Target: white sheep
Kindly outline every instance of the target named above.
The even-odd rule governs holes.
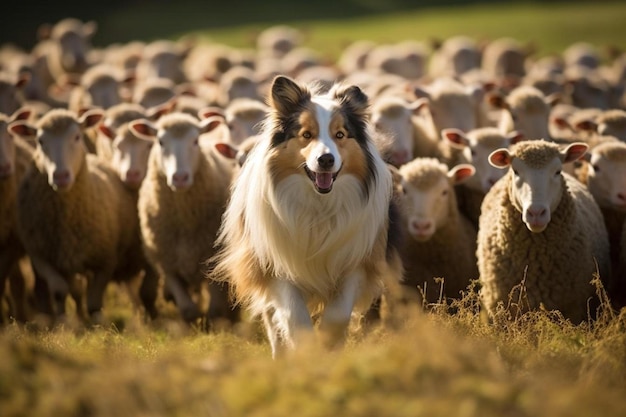
[[[430,60],[429,67],[429,73],[434,77],[446,76],[455,77],[459,77],[472,70],[479,69],[481,65],[482,51],[478,42],[471,38],[466,36],[459,35],[445,39],[433,53]]]
[[[618,270],[620,251],[621,230],[626,218],[626,143],[615,140],[601,143],[589,150],[585,156],[586,163],[578,172],[579,178],[587,187],[601,209],[609,238],[611,253],[612,268]],[[616,298],[624,299],[625,294],[614,294]],[[613,288],[609,288],[609,293],[614,293]]]
[[[424,157],[434,157],[438,155],[438,142],[430,132],[424,130],[423,125],[416,120],[424,102],[416,101],[410,103],[402,98],[391,95],[383,95],[372,100],[371,111],[371,119],[377,134],[374,139],[378,147],[389,162],[397,167],[419,156]]]
[[[93,321],[98,322],[102,319],[103,294],[107,285],[113,277],[122,280],[133,277],[138,273],[132,254],[128,251],[137,226],[134,201],[124,188],[112,169],[97,157],[86,153],[82,138],[84,130],[98,123],[103,115],[99,110],[88,111],[79,118],[71,111],[64,109],[52,109],[33,126],[21,121],[12,122],[8,129],[18,134],[32,133],[37,135],[37,145],[32,166],[27,172],[18,190],[18,230],[37,276],[44,278],[54,302],[56,318],[61,319],[65,316],[65,300],[77,274],[88,277],[87,292],[87,310]],[[82,308],[80,304],[77,309],[80,315]]]
[[[558,310],[568,319],[577,324],[588,317],[588,304],[594,296],[595,287],[590,283],[597,272],[602,280],[608,279],[610,271],[609,244],[600,209],[590,193],[581,183],[562,171],[563,165],[581,158],[589,147],[583,143],[573,143],[562,149],[559,145],[542,140],[526,140],[513,145],[510,150],[500,149],[490,155],[490,162],[494,165],[508,170],[507,174],[493,186],[484,198],[479,221],[477,256],[481,287],[481,299],[490,316],[494,316],[502,304],[513,316],[526,311],[539,309]]]
[[[218,155],[214,147],[203,149],[199,146],[199,135],[216,127],[216,119],[210,118],[201,121],[185,113],[172,113],[163,116],[155,123],[148,120],[138,120],[130,123],[130,129],[137,136],[155,142],[149,157],[147,173],[139,191],[138,207],[142,238],[146,255],[160,276],[164,277],[166,293],[172,296],[184,320],[191,322],[201,317],[203,306],[191,299],[209,285],[210,301],[207,317],[210,323],[220,317],[236,320],[237,311],[232,308],[228,300],[227,289],[206,280],[205,261],[213,255],[215,238],[227,200],[235,163]]]
[[[421,286],[425,298],[424,303],[435,303],[440,299],[459,298],[461,291],[466,290],[471,280],[479,277],[476,265],[476,228],[459,212],[454,187],[466,180],[474,174],[474,168],[468,164],[461,164],[449,169],[446,165],[434,158],[415,158],[410,162],[401,166],[399,172],[401,176],[402,192],[398,200],[404,223],[405,241],[401,248],[404,272],[403,284],[414,290]],[[443,278],[443,288],[436,282],[436,278]]]
[[[447,165],[452,166],[465,163],[473,165],[476,173],[456,187],[457,200],[462,213],[477,227],[480,213],[480,208],[485,195],[489,190],[505,173],[502,169],[492,166],[489,162],[489,155],[494,151],[501,148],[506,148],[524,138],[520,131],[512,131],[505,134],[495,127],[484,127],[472,130],[466,133],[458,129],[445,129],[441,131],[442,139],[448,141],[453,148],[458,149],[454,154],[454,159]]]

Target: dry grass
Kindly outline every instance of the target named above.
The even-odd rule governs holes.
[[[128,304],[108,304],[107,314],[125,329],[117,330],[115,326],[84,331],[63,329],[46,330],[10,325],[0,332],[0,407],[3,416],[278,416],[515,416],[617,416],[626,413],[626,313],[618,315],[603,307],[598,320],[574,326],[553,312],[539,311],[522,315],[511,321],[503,309],[490,324],[480,312],[476,292],[471,290],[452,306],[457,313],[450,315],[442,304],[423,311],[416,308],[395,312],[388,325],[353,333],[344,349],[328,352],[312,343],[284,359],[272,361],[269,348],[253,322],[232,331],[208,334],[182,327],[177,320],[169,319],[147,326],[134,317]],[[123,297],[111,298],[118,303]]]

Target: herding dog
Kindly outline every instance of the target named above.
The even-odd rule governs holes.
[[[398,282],[403,273],[396,246],[391,173],[371,140],[368,116],[368,97],[356,86],[335,85],[327,94],[319,95],[312,86],[302,85],[285,76],[277,76],[272,83],[268,99],[272,110],[264,123],[262,138],[251,152],[234,183],[217,242],[220,250],[214,261],[213,279],[230,282],[236,300],[248,308],[254,316],[262,315],[274,358],[285,348],[292,349],[301,343],[301,338],[314,329],[312,315],[319,318],[319,330],[325,344],[333,346],[344,341],[353,310],[367,310],[388,282]]]

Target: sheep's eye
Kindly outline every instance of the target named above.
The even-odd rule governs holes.
[[[199,142],[198,143],[198,139],[195,139],[193,143],[194,146],[197,146]]]
[[[519,174],[517,170],[513,169],[513,172],[515,176],[519,176]]]
[[[555,173],[555,176],[557,176],[561,175],[562,170],[561,172],[561,170],[557,170]]]
[[[592,167],[595,172],[599,172],[600,171],[600,167],[596,164],[593,164]]]
[[[441,195],[443,196],[447,196],[448,194],[448,190],[446,189],[444,190],[443,190]]]
[[[471,152],[471,156],[474,157],[477,155],[476,151],[472,149],[470,152]]]
[[[78,142],[80,139],[80,134],[77,134],[74,139],[75,142]]]
[[[345,137],[345,134],[342,132],[340,131],[336,133],[335,136],[337,139],[341,139]]]
[[[312,136],[311,132],[307,131],[306,131],[302,133],[302,137],[305,139],[311,139],[312,137]]]
[[[160,146],[163,146],[164,144],[162,140],[159,140],[158,142]]]

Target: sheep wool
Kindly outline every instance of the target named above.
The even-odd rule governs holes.
[[[588,317],[588,301],[594,297],[594,287],[589,283],[597,272],[602,279],[609,276],[609,244],[600,209],[584,186],[566,173],[560,174],[564,192],[557,207],[551,214],[551,221],[541,233],[532,233],[522,220],[522,213],[513,201],[514,171],[509,167],[509,172],[490,189],[482,203],[477,242],[477,255],[480,278],[482,301],[490,314],[495,313],[501,302],[512,314],[538,309],[542,306],[549,310],[558,310],[573,322],[580,322]],[[540,167],[559,156],[559,146],[545,141],[524,141],[512,146],[510,152],[513,158],[520,158],[530,167]],[[520,283],[523,287],[523,297],[518,293]]]

